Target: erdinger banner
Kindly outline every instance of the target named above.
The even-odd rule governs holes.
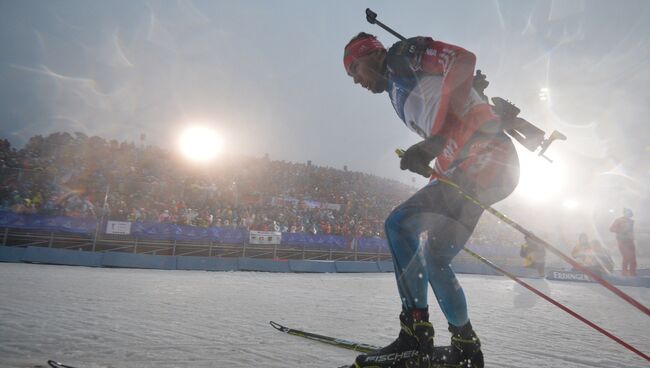
[[[115,221],[107,221],[106,230],[106,234],[111,234],[130,235],[131,231],[131,222]]]
[[[282,237],[282,232],[260,231],[252,231],[252,229],[249,233],[249,244],[280,244]]]

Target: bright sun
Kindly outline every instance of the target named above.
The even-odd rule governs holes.
[[[565,175],[564,167],[560,161],[550,163],[529,152],[521,150],[519,156],[521,164],[521,171],[520,180],[516,192],[532,201],[539,202],[545,201],[556,195],[561,194],[564,185]]]
[[[216,131],[205,127],[195,126],[184,130],[180,137],[180,150],[188,159],[199,162],[206,162],[212,159],[218,155],[222,148],[223,143],[222,139]]]

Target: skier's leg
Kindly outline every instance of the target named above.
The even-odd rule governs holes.
[[[429,239],[426,250],[429,275],[429,281],[439,305],[449,324],[449,330],[452,334],[451,343],[453,355],[451,361],[474,367],[483,367],[483,356],[481,350],[481,343],[473,329],[469,318],[465,294],[453,271],[450,266],[451,261],[464,246],[480,218],[482,212],[480,208],[466,204],[457,219],[449,218],[445,224],[434,232],[429,232]]]
[[[417,308],[422,309],[427,307],[427,296],[428,288],[427,281],[429,277],[428,273],[431,267],[427,263],[425,255],[425,243],[421,242],[421,234],[428,233],[430,229],[441,227],[448,222],[447,216],[438,213],[424,212],[414,207],[400,206],[393,211],[386,221],[386,232],[395,267],[395,272],[399,291],[405,309]]]
[[[438,227],[429,232],[428,242],[426,250],[429,280],[439,305],[449,324],[449,330],[452,334],[451,343],[454,354],[453,360],[474,367],[483,367],[483,358],[480,341],[473,329],[468,315],[466,298],[463,290],[450,266],[451,261],[465,245],[477,224],[483,211],[481,207],[464,197],[448,186],[448,190],[442,190],[447,215],[446,222],[441,222]],[[492,184],[487,187],[475,186],[462,172],[456,171],[452,177],[453,181],[488,204],[492,204],[506,197],[514,190],[518,176],[518,165],[502,165],[497,175],[493,177]]]
[[[428,319],[427,292],[427,284],[426,277],[421,276],[426,273],[420,248],[421,216],[417,207],[408,205],[408,201],[392,212],[386,220],[385,229],[393,259],[398,289],[401,297],[403,309],[400,315],[400,332],[396,340],[387,346],[371,353],[357,356],[353,368],[374,367],[372,368],[404,367],[415,362],[420,366],[429,366],[428,361],[433,355],[433,340],[434,334],[433,327]]]
[[[433,290],[436,299],[445,317],[449,323],[460,326],[463,325],[469,321],[466,298],[463,290],[449,264],[452,259],[442,260],[439,258],[434,262],[430,262],[429,278],[429,282]]]
[[[429,281],[439,305],[448,322],[457,326],[461,326],[469,322],[466,299],[463,290],[450,266],[451,261],[462,249],[469,238],[482,212],[477,206],[471,210],[463,211],[462,219],[457,220],[449,218],[442,222],[440,227],[434,231],[430,231],[426,251],[429,277]]]
[[[420,276],[427,273],[422,261],[420,245],[420,236],[418,216],[418,209],[405,204],[392,211],[385,223],[385,230],[394,265],[398,289],[404,309],[421,308],[427,308],[427,280]]]
[[[436,206],[443,206],[444,211],[436,211],[447,215],[446,219],[429,233],[427,253],[429,280],[442,311],[451,325],[461,326],[469,322],[466,299],[462,289],[449,265],[451,261],[465,245],[477,224],[484,210],[480,206],[460,194],[453,188],[447,185],[440,189],[440,196],[443,200]],[[481,136],[477,137],[476,146],[470,146],[468,160],[459,165],[464,170],[454,170],[451,174],[451,180],[485,204],[491,205],[505,198],[515,190],[519,176],[519,164],[514,145],[504,133],[490,139],[489,150],[480,144]]]
[[[420,239],[420,235],[443,223],[449,215],[429,212],[433,209],[445,209],[439,205],[444,202],[439,193],[444,187],[440,182],[432,182],[390,213],[386,221],[385,228],[395,267],[396,279],[403,307],[400,317],[402,329],[396,341],[373,353],[358,356],[355,362],[357,367],[392,365],[399,366],[407,360],[417,359],[417,366],[428,366],[433,356],[433,344],[434,330],[428,319],[427,288],[428,277],[426,261]]]

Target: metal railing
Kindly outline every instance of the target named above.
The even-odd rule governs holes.
[[[22,247],[33,246],[103,252],[126,252],[142,254],[177,256],[195,256],[229,258],[245,257],[252,258],[277,259],[320,260],[337,261],[347,260],[352,261],[384,261],[392,259],[390,253],[378,250],[374,252],[366,252],[355,249],[345,250],[306,245],[298,246],[290,246],[278,244],[268,245],[246,244],[223,244],[211,242],[196,242],[169,240],[153,240],[121,235],[100,234],[95,238],[94,234],[85,235],[81,234],[59,233],[47,231],[18,229],[12,228],[0,228],[3,246],[15,246]]]
[[[95,234],[84,234],[64,233],[41,230],[29,230],[4,227],[0,227],[0,245],[7,246],[27,247],[32,246],[89,251],[106,252],[124,252],[140,254],[179,256],[194,256],[228,258],[234,258],[243,257],[265,259],[340,261],[388,261],[392,260],[390,252],[378,249],[374,252],[360,251],[356,249],[346,250],[309,245],[291,246],[278,244],[272,245],[242,244],[224,244],[212,242],[203,242],[155,240],[122,235],[99,234],[95,240]],[[499,256],[491,255],[491,259],[494,263],[502,265],[520,266],[522,262],[520,257],[514,256]],[[454,258],[455,263],[471,264],[480,262],[470,256],[462,252]],[[650,257],[639,255],[637,262],[640,268],[647,268],[650,264]],[[547,266],[552,266],[552,260],[548,259]],[[480,253],[480,246],[476,251]]]

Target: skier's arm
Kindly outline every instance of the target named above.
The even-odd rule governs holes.
[[[466,103],[473,83],[476,58],[474,54],[460,47],[438,41],[430,40],[427,51],[422,55],[421,66],[422,70],[427,73],[443,76],[442,94],[439,103],[439,107],[432,126],[432,134],[436,134],[442,126],[448,114],[452,114],[457,117],[463,116]]]
[[[426,139],[413,145],[402,154],[400,162],[400,168],[403,170],[408,170],[419,174],[428,178],[431,174],[431,169],[428,164],[441,152],[444,144],[444,138],[437,135],[429,137]]]

